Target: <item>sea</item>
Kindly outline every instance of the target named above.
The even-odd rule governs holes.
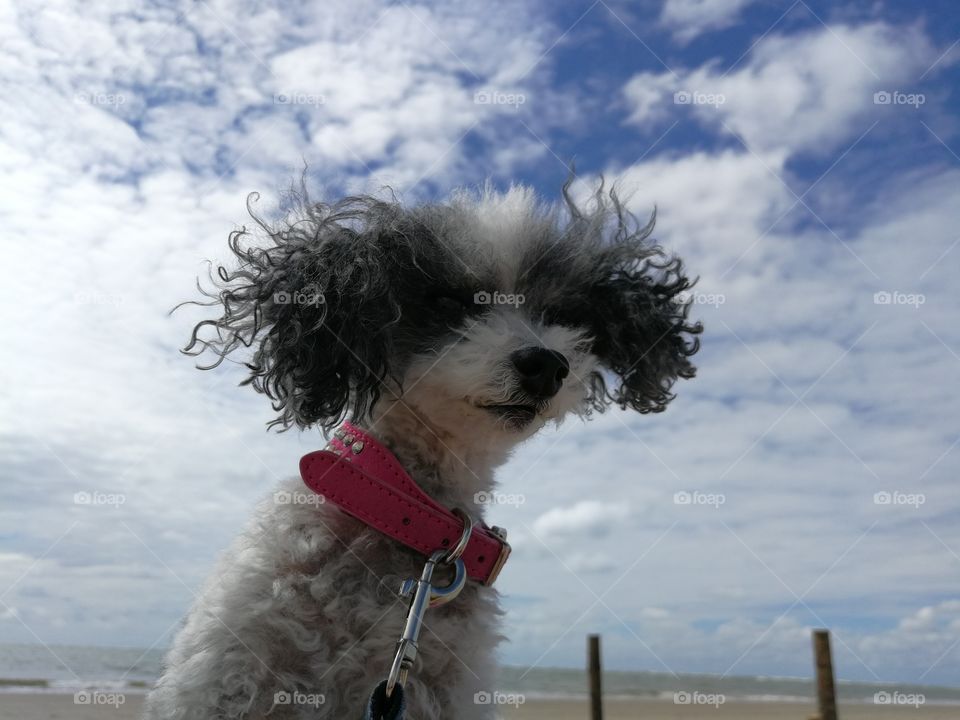
[[[163,650],[123,648],[0,644],[0,693],[73,693],[83,689],[132,694],[147,692],[159,675]],[[665,673],[605,671],[603,675],[603,695],[608,698],[676,699],[696,693],[706,696],[722,696],[725,701],[792,702],[813,702],[816,695],[812,679],[755,676],[673,675]],[[550,699],[581,699],[587,696],[587,679],[584,670],[559,668],[528,668],[503,666],[496,691],[523,697],[527,700]],[[886,697],[922,697],[925,705],[960,705],[960,688],[904,684],[848,682],[840,680],[837,689],[839,701],[851,703],[876,703]]]

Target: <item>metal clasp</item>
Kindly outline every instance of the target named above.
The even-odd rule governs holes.
[[[458,557],[453,561],[454,577],[448,585],[439,587],[432,584],[432,576],[437,565],[447,554],[447,550],[438,550],[432,554],[425,564],[419,580],[409,579],[403,582],[399,594],[404,597],[412,597],[407,614],[406,623],[387,679],[386,696],[389,698],[397,684],[404,685],[418,654],[418,639],[423,626],[423,618],[428,607],[436,607],[452,600],[458,595],[466,583],[467,575],[463,561]]]

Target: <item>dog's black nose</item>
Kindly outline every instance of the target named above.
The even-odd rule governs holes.
[[[569,373],[569,363],[565,356],[558,352],[542,348],[534,348],[530,347],[516,351],[509,356],[520,376],[520,384],[522,389],[531,396],[538,399],[547,399],[553,397],[559,390],[563,381]]]

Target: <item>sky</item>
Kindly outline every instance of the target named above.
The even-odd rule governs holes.
[[[305,167],[315,198],[392,186],[406,203],[442,199],[460,185],[527,183],[554,201],[573,161],[583,193],[603,174],[641,217],[657,209],[656,237],[699,275],[692,314],[705,324],[698,379],[682,383],[667,413],[643,416],[612,410],[589,423],[571,420],[522,446],[502,470],[488,520],[508,528],[515,553],[498,581],[506,610],[502,661],[523,667],[582,667],[586,633],[603,633],[605,666],[622,670],[811,676],[810,629],[830,627],[838,676],[869,681],[960,684],[960,382],[960,296],[960,202],[960,17],[953,3],[715,0],[531,2],[247,2],[89,3],[53,0],[0,5],[0,228],[4,335],[0,350],[0,642],[165,647],[220,552],[279,479],[295,474],[300,455],[323,445],[319,432],[268,433],[269,402],[244,387],[234,366],[203,373],[178,352],[197,316],[167,310],[194,294],[208,261],[228,260],[226,234],[246,222],[246,195],[268,216]]]

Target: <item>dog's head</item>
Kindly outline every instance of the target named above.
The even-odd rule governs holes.
[[[699,324],[688,323],[684,292],[691,286],[678,259],[668,256],[649,239],[653,221],[641,227],[612,194],[597,191],[586,210],[576,206],[565,187],[563,204],[542,205],[529,189],[516,187],[505,193],[462,194],[445,203],[410,208],[369,197],[348,198],[334,205],[306,204],[296,217],[276,228],[257,219],[270,243],[249,243],[245,229],[231,234],[230,247],[241,263],[236,270],[219,269],[219,288],[212,302],[223,307],[221,318],[199,323],[185,352],[198,354],[208,347],[222,358],[242,346],[252,348],[247,383],[270,398],[278,415],[272,425],[331,428],[348,414],[358,421],[395,403],[447,434],[515,442],[569,413],[587,414],[613,403],[645,413],[662,411],[671,399],[674,380],[695,375],[690,359],[698,347]],[[212,326],[215,337],[200,337]]]

